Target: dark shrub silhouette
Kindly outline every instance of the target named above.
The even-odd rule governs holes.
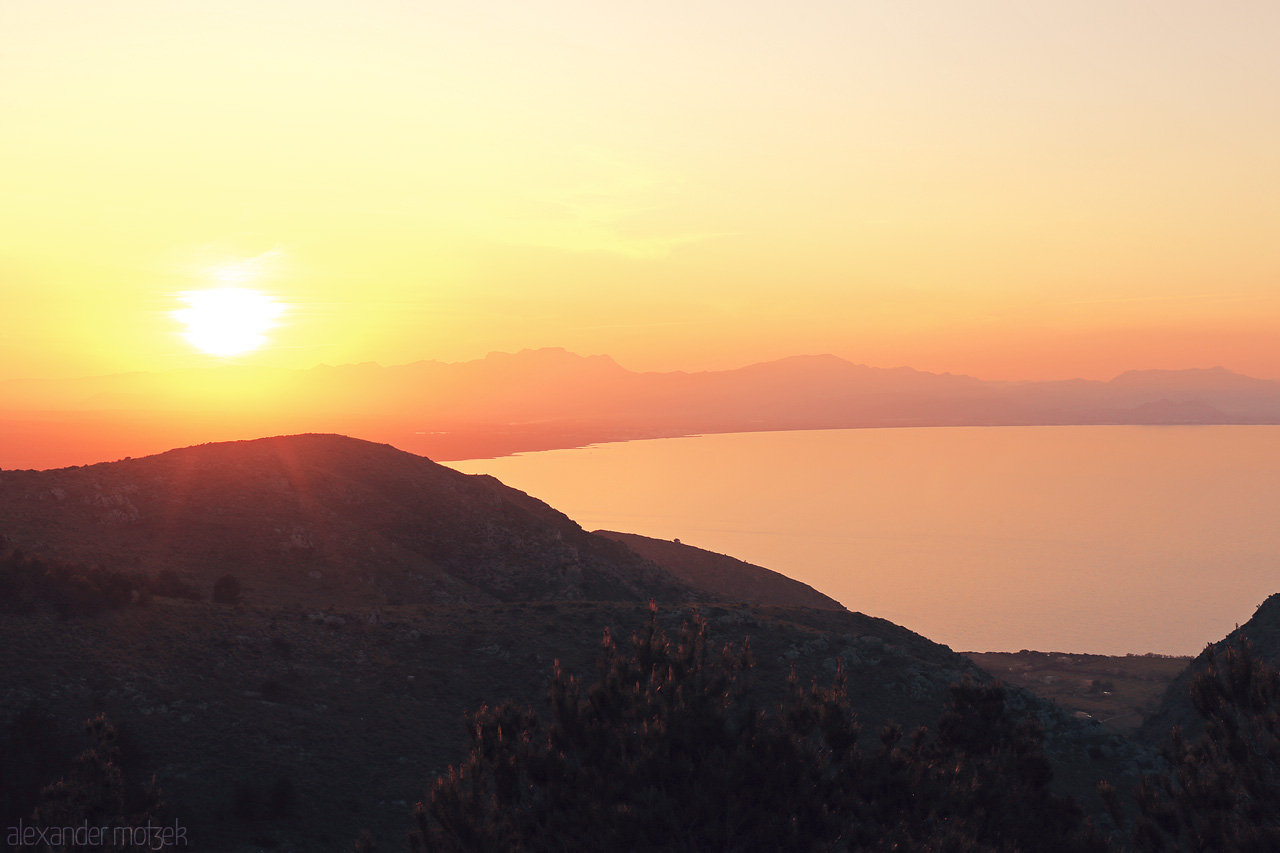
[[[417,805],[410,847],[416,851],[671,850],[675,851],[836,850],[1103,850],[1073,803],[1048,793],[1049,766],[1040,749],[1042,733],[1036,726],[1010,719],[1001,687],[967,682],[953,688],[951,709],[940,719],[936,737],[921,728],[908,739],[894,726],[881,731],[879,746],[865,754],[858,744],[859,730],[848,707],[842,670],[831,688],[801,685],[793,674],[785,702],[771,715],[753,708],[746,686],[751,660],[749,648],[711,650],[705,621],[694,615],[673,645],[657,627],[656,615],[622,655],[606,631],[596,682],[587,688],[555,667],[547,721],[512,704],[482,708],[470,717],[471,752],[467,760],[433,783],[427,798]]]
[[[229,573],[217,579],[213,585],[213,602],[223,604],[239,604],[242,599],[242,588],[238,579]]]
[[[1134,793],[1139,815],[1128,827],[1133,848],[1144,851],[1183,850],[1206,851],[1280,851],[1280,668],[1257,658],[1246,639],[1221,649],[1208,649],[1207,668],[1192,681],[1190,689],[1195,710],[1205,721],[1205,734],[1191,743],[1175,728],[1162,752],[1169,770],[1145,777]],[[1100,790],[1116,823],[1126,824],[1115,789],[1105,782]]]
[[[163,569],[147,581],[147,589],[154,595],[191,600],[199,600],[201,596],[198,590],[191,584],[171,569]]]
[[[28,557],[18,549],[0,557],[0,612],[28,613],[52,610],[64,618],[80,618],[91,617],[109,609],[114,610],[146,601],[144,577],[133,573],[124,573],[96,566],[90,567]]]
[[[75,759],[68,772],[58,781],[48,786],[41,792],[39,804],[30,821],[37,827],[79,827],[86,824],[90,827],[130,828],[166,822],[166,808],[153,779],[150,785],[132,792],[120,768],[121,753],[116,730],[102,714],[85,724],[92,745]],[[105,851],[135,850],[135,845],[107,843],[86,849]],[[113,841],[114,833],[105,833],[109,843]]]

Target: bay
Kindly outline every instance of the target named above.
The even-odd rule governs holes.
[[[637,441],[448,463],[461,471],[490,474],[549,503],[588,529],[618,530],[684,542],[771,568],[816,587],[853,610],[888,619],[958,650],[1194,654],[1245,621],[1267,595],[1280,590],[1280,426],[1085,426],[908,428],[725,434]]]

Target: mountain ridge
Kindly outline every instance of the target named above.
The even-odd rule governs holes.
[[[708,433],[817,429],[943,426],[1142,424],[1280,424],[1280,381],[1251,378],[1223,368],[1127,371],[1109,380],[989,381],[963,375],[866,366],[830,354],[794,356],[722,371],[635,372],[604,355],[579,356],[561,348],[543,348],[455,363],[423,361],[385,367],[370,363],[295,370],[234,366],[41,382],[12,380],[0,384],[0,468],[51,468],[108,458],[152,454],[174,446],[304,432],[329,432],[356,436],[441,460],[467,459],[615,441]]]

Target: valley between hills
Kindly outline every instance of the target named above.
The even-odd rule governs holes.
[[[1102,814],[1095,783],[1106,778],[1123,791],[1163,765],[1157,749],[1170,721],[1195,728],[1187,681],[1208,661],[1151,656],[1108,657],[1029,651],[1012,654],[959,653],[873,615],[853,612],[814,589],[767,569],[682,544],[610,531],[587,532],[555,509],[490,477],[465,475],[392,447],[334,435],[301,435],[190,447],[144,458],[46,471],[0,471],[0,672],[0,722],[10,745],[1,804],[10,823],[28,815],[40,788],[67,771],[82,743],[76,734],[85,719],[101,712],[120,729],[121,768],[132,780],[154,777],[170,807],[205,851],[349,850],[359,832],[369,830],[381,849],[398,850],[429,781],[466,757],[465,713],[509,699],[536,707],[545,700],[555,664],[590,680],[605,628],[622,643],[654,618],[671,637],[695,614],[705,618],[714,643],[750,643],[749,696],[763,708],[782,702],[792,670],[803,683],[829,684],[839,670],[848,676],[848,703],[870,739],[885,725],[932,726],[947,705],[950,686],[965,679],[1006,682],[1006,707],[1042,727],[1055,791],[1075,797],[1089,814]],[[1278,605],[1271,599],[1239,634],[1260,638],[1259,651],[1274,660]]]

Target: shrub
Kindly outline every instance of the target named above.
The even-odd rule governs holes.
[[[908,739],[892,725],[881,732],[879,747],[865,754],[858,745],[859,729],[848,707],[842,669],[832,687],[801,686],[793,673],[785,702],[771,715],[754,709],[746,687],[751,664],[750,648],[713,650],[707,639],[707,622],[695,615],[672,645],[657,626],[656,613],[645,630],[633,637],[631,653],[621,654],[606,631],[596,681],[589,688],[554,668],[548,721],[511,703],[470,715],[471,755],[432,784],[427,798],[416,806],[412,850],[718,850],[722,851],[850,849],[1081,850],[1101,849],[1074,803],[1048,793],[1049,771],[1038,726],[1010,719],[1001,686],[966,683],[952,687],[952,708],[940,719],[936,737],[921,728]]]
[[[173,570],[167,568],[162,570],[146,582],[147,589],[154,595],[191,600],[199,600],[200,594],[196,588]]]
[[[39,805],[31,819],[36,827],[57,827],[80,826],[86,822],[90,827],[136,827],[150,822],[159,823],[164,820],[165,807],[153,781],[136,795],[132,793],[120,768],[121,753],[116,730],[103,715],[87,721],[86,730],[93,744],[77,758],[65,776],[42,791]],[[125,849],[108,846],[100,849],[113,851]]]
[[[121,609],[133,603],[144,603],[143,578],[131,573],[123,573],[109,569],[46,561],[29,557],[15,550],[0,558],[0,609],[12,612],[31,612],[50,608],[64,618],[90,617],[109,609]]]
[[[242,600],[242,589],[239,580],[231,574],[226,574],[217,579],[213,585],[213,602],[223,604],[239,604]]]
[[[1207,650],[1207,667],[1191,682],[1190,691],[1195,710],[1205,721],[1205,734],[1191,743],[1175,727],[1161,753],[1168,763],[1167,771],[1146,776],[1133,793],[1140,813],[1128,828],[1132,846],[1141,851],[1189,849],[1223,851],[1280,850],[1280,668],[1257,658],[1246,639],[1220,649]],[[1115,788],[1104,782],[1100,791],[1116,823],[1126,824]]]

